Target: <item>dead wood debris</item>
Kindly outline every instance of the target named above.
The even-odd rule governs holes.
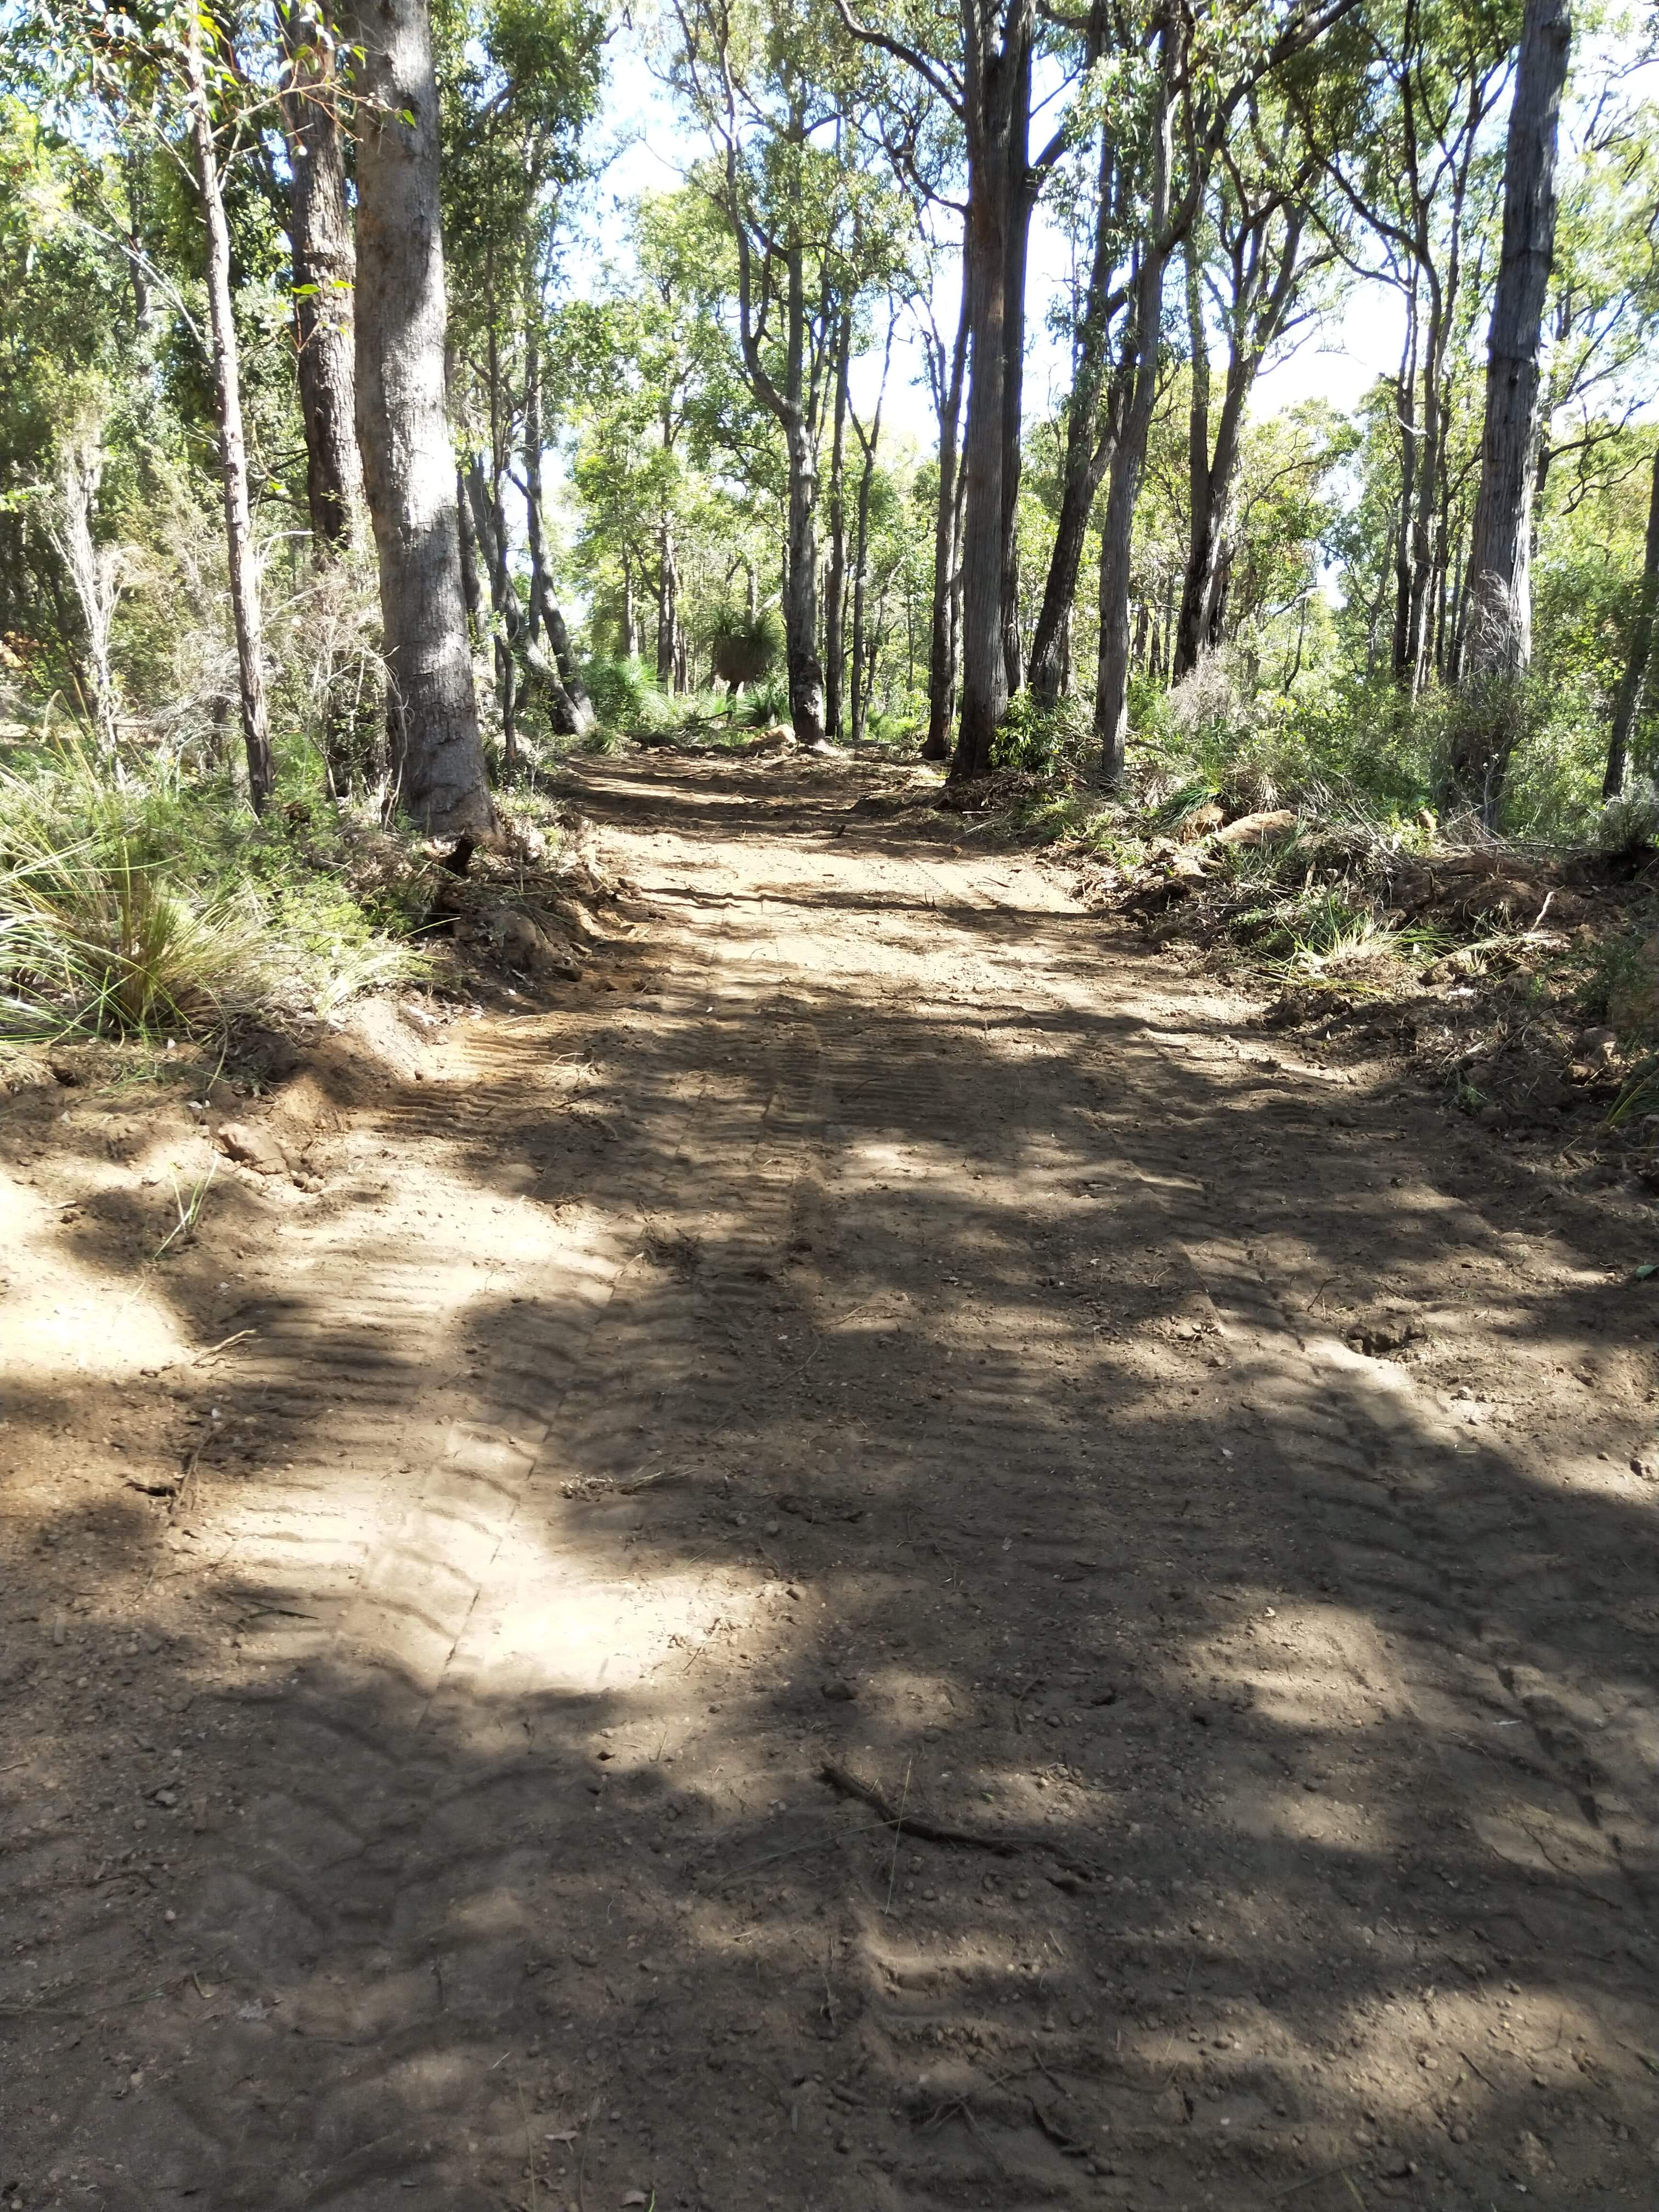
[[[930,1820],[925,1815],[894,1808],[877,1786],[865,1781],[836,1761],[826,1759],[820,1767],[820,1778],[831,1787],[870,1806],[888,1824],[913,1838],[951,1847],[987,1850],[1001,1857],[1012,1857],[1027,1851],[1046,1853],[1066,1871],[1082,1880],[1093,1880],[1096,1869],[1068,1854],[1051,1838],[1038,1835],[1015,1835],[964,1829]]]

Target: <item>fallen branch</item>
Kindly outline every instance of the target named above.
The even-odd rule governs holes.
[[[924,1815],[895,1808],[875,1785],[868,1784],[835,1761],[825,1761],[820,1768],[821,1778],[831,1787],[872,1807],[884,1823],[913,1838],[953,1847],[986,1850],[1001,1857],[1012,1857],[1027,1851],[1048,1853],[1066,1869],[1084,1879],[1093,1879],[1094,1869],[1073,1858],[1051,1839],[1041,1835],[1012,1836],[960,1828],[933,1820]]]

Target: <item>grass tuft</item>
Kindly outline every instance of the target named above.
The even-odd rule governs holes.
[[[258,823],[240,806],[228,777],[189,783],[161,757],[112,770],[69,734],[50,744],[15,750],[0,765],[0,1036],[20,1039],[205,1036],[252,1013],[332,1013],[357,993],[424,973],[422,957],[402,938],[427,903],[416,881],[426,867],[413,848],[320,798],[294,799]]]

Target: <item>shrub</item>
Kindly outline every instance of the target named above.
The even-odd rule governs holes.
[[[1604,804],[1595,826],[1595,842],[1600,849],[1613,855],[1634,858],[1659,844],[1659,789],[1650,776],[1638,776],[1623,794]]]
[[[785,641],[777,612],[769,606],[753,613],[727,605],[716,609],[707,630],[714,677],[732,687],[752,684],[770,674],[782,656]]]
[[[1086,716],[1079,702],[1071,696],[1048,704],[1028,690],[1019,692],[1010,703],[997,730],[992,749],[992,767],[1042,774],[1063,766],[1091,740]]]
[[[597,654],[589,659],[583,670],[583,678],[599,722],[612,729],[659,728],[672,716],[672,707],[659,688],[655,678],[638,659]]]

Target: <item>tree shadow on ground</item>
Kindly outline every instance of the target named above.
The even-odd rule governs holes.
[[[972,988],[947,965],[872,995],[851,939],[833,970],[794,971],[787,947],[824,925],[811,884],[794,918],[733,911],[596,1036],[579,1103],[544,1074],[550,1030],[531,1022],[481,1073],[393,1105],[420,1117],[434,1218],[452,1206],[581,1209],[488,1283],[433,1292],[447,1261],[340,1200],[331,1261],[248,1309],[248,1348],[220,1393],[227,1429],[184,1498],[43,1521],[7,1572],[21,1639],[5,1684],[19,1738],[0,1783],[7,1910],[8,2179],[33,2203],[362,2208],[708,2207],[1091,2203],[1237,2208],[1644,2202],[1658,2114],[1650,1904],[1656,1638],[1652,1492],[1553,1480],[1527,1436],[1486,1425],[1466,1452],[1404,1372],[1320,1351],[1310,1301],[1346,1270],[1425,1302],[1454,1250],[1478,1270],[1455,1355],[1462,1367],[1619,1356],[1603,1277],[1516,1274],[1502,1193],[1447,1193],[1431,1146],[1410,1188],[1373,1170],[1399,1103],[1346,1099],[1334,1120],[1232,1066],[1170,1063],[1146,1011],[1101,1002],[1073,917],[1003,918],[1009,951]],[[823,1780],[827,1761],[878,1789],[900,1823]]]

